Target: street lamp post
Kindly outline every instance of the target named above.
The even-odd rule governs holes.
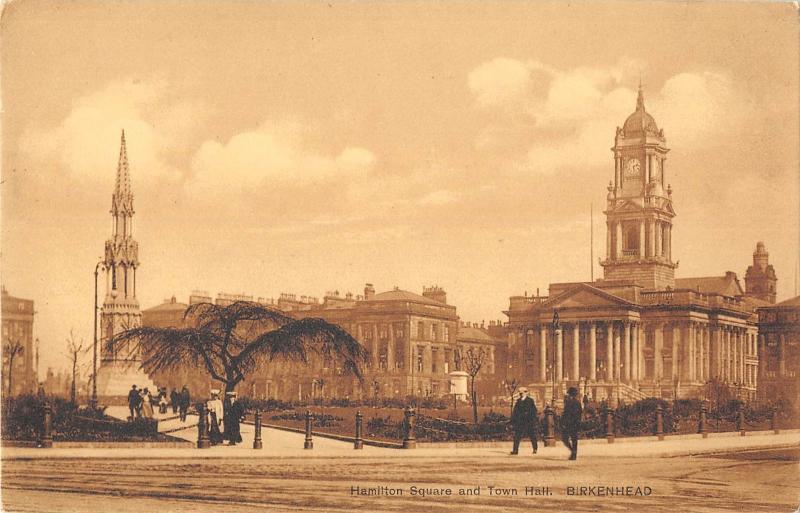
[[[97,374],[97,346],[98,342],[97,329],[98,294],[98,278],[99,270],[101,267],[105,270],[105,263],[101,260],[97,264],[94,273],[94,298],[93,321],[94,336],[93,337],[93,362],[92,385],[92,392],[90,402],[90,407],[95,410],[97,406],[97,384],[96,380]]]
[[[559,315],[557,310],[554,310],[552,322],[552,349],[551,353],[552,369],[551,375],[552,377],[552,400],[551,404],[555,407],[557,398],[556,391],[556,364],[555,360],[556,344],[556,333],[560,326],[559,323]]]

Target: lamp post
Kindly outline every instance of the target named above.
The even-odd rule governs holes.
[[[554,309],[552,324],[552,349],[551,353],[552,369],[552,404],[554,408],[555,406],[557,398],[556,393],[556,364],[555,360],[556,344],[556,331],[560,328],[558,311]]]
[[[97,406],[97,384],[96,380],[97,372],[97,346],[98,342],[97,329],[98,292],[98,277],[100,268],[106,269],[105,265],[102,259],[97,264],[94,273],[94,298],[93,321],[94,336],[93,337],[93,362],[92,385],[92,392],[90,400],[90,407],[95,410]]]

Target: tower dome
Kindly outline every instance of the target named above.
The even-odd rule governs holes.
[[[623,132],[625,137],[634,137],[646,135],[650,135],[663,136],[656,123],[654,118],[650,114],[646,112],[644,104],[643,92],[640,85],[638,92],[636,111],[630,115],[626,120],[623,126]]]

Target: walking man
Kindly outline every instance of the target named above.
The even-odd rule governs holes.
[[[569,460],[577,460],[578,440],[578,435],[582,414],[582,409],[581,404],[577,397],[579,391],[574,387],[570,387],[567,394],[564,399],[564,410],[562,415],[560,424],[563,442],[571,452]]]
[[[538,420],[537,409],[534,401],[528,394],[528,389],[522,386],[519,390],[519,398],[514,406],[512,413],[511,421],[514,431],[514,435],[513,448],[510,454],[514,455],[518,454],[519,445],[522,438],[527,437],[531,439],[534,455],[538,450],[537,434],[538,428]]]

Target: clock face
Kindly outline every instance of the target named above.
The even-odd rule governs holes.
[[[641,177],[641,165],[638,159],[633,158],[626,161],[624,172],[624,179],[635,179]]]
[[[651,173],[651,179],[654,180],[660,180],[661,174],[660,162],[658,158],[653,158],[652,162]]]

